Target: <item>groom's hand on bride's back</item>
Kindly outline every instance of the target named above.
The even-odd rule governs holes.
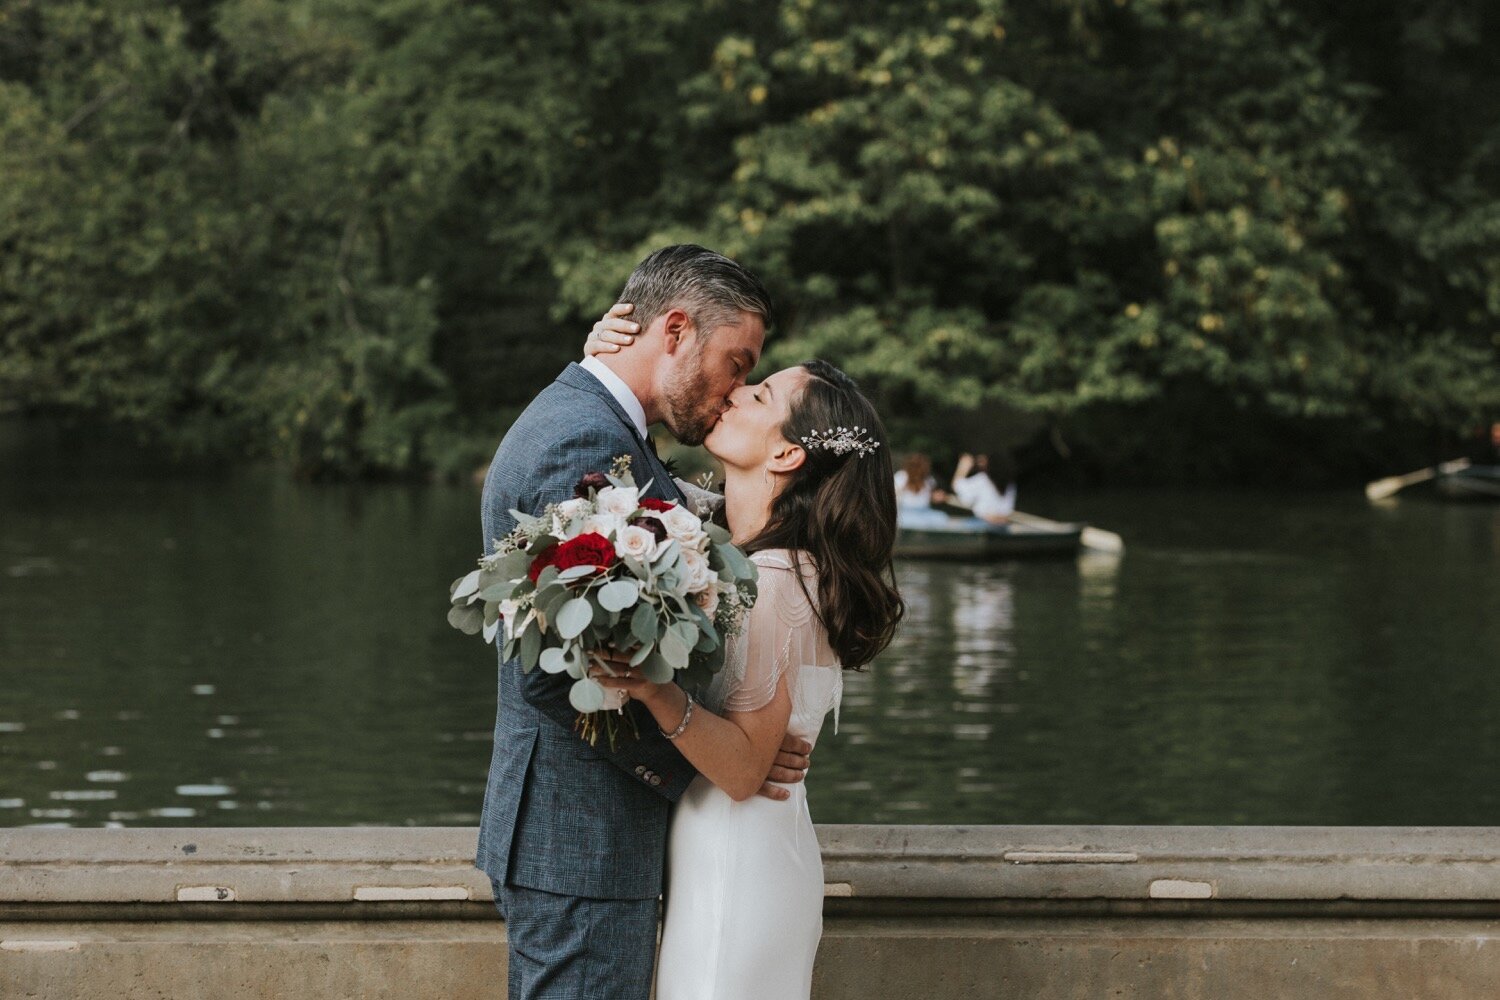
[[[758,794],[769,799],[780,801],[785,800],[791,795],[788,789],[779,786],[803,781],[810,764],[812,744],[801,738],[788,734],[777,753],[769,773]]]

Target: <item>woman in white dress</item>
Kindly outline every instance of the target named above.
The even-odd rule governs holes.
[[[790,799],[778,802],[757,795],[785,733],[815,742],[828,711],[838,712],[843,670],[863,667],[887,645],[904,608],[890,572],[896,522],[893,477],[880,420],[850,379],[831,365],[815,361],[774,373],[762,383],[738,389],[704,445],[725,465],[727,527],[759,567],[759,598],[726,651],[726,665],[699,702],[674,683],[659,685],[638,678],[595,676],[641,700],[699,773],[674,812],[669,837],[667,899],[656,983],[656,1000],[804,1000],[809,997],[823,904],[823,867],[802,783],[789,785]]]

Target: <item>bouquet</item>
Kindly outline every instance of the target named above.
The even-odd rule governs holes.
[[[479,568],[451,585],[449,623],[468,634],[482,633],[487,643],[503,635],[505,657],[520,659],[522,670],[571,675],[570,702],[580,714],[578,729],[591,744],[598,738],[600,710],[624,706],[619,692],[609,692],[587,675],[592,656],[611,646],[653,682],[664,683],[677,676],[688,686],[702,683],[723,666],[725,640],[739,629],[756,596],[756,568],[722,527],[702,519],[679,504],[642,496],[630,473],[628,456],[620,457],[608,473],[590,472],[576,485],[574,498],[550,506],[537,518],[512,510],[517,526],[507,538],[496,540],[495,553],[479,559]],[[612,743],[615,736],[614,720],[606,715],[605,725]]]

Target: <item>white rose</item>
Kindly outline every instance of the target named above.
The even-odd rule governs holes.
[[[640,559],[649,559],[655,548],[656,542],[654,534],[645,528],[636,526],[625,526],[619,530],[616,536],[615,547],[616,554],[622,558],[629,557]]]
[[[664,523],[670,537],[683,541],[702,533],[701,523],[697,517],[682,506],[678,505],[655,515]]]
[[[611,486],[599,491],[596,497],[596,502],[600,513],[613,515],[618,518],[626,518],[633,514],[639,506],[639,491],[635,488],[624,488]]]
[[[624,522],[618,517],[611,514],[601,512],[589,516],[583,522],[580,533],[595,532],[607,538],[616,533],[624,526]]]
[[[692,598],[697,605],[711,620],[715,614],[720,600],[719,589],[715,586],[710,586],[693,594]]]
[[[513,635],[512,627],[519,605],[517,601],[510,599],[506,599],[499,602],[497,608],[499,614],[504,621],[507,639]]]
[[[697,550],[684,548],[682,555],[689,591],[694,592],[710,587],[717,576],[711,568],[707,556]]]

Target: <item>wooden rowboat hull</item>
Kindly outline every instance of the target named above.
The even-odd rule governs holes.
[[[1500,466],[1471,466],[1465,469],[1438,477],[1435,483],[1436,491],[1447,499],[1500,501]]]
[[[1073,556],[1079,551],[1084,524],[1059,524],[1054,529],[1017,525],[991,525],[965,518],[946,525],[899,526],[895,553],[898,557],[966,561],[991,561],[1017,558]]]

